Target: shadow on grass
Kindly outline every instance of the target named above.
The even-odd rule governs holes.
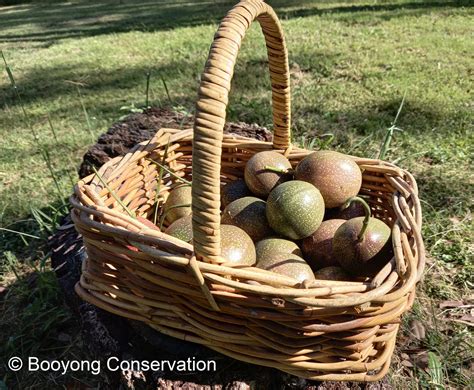
[[[59,199],[51,204],[40,209],[32,209],[30,213],[11,222],[6,225],[0,224],[0,259],[0,273],[7,271],[10,267],[18,262],[22,263],[29,262],[37,262],[41,265],[49,256],[48,252],[47,239],[56,229],[59,225],[63,217],[68,211],[68,199],[66,198],[61,201]],[[9,229],[10,231],[2,229]]]
[[[335,110],[327,109],[324,104],[298,107],[293,112],[293,124],[297,134],[300,127],[306,130],[314,128],[317,134],[332,133],[336,132],[342,135],[346,132],[351,132],[361,136],[367,136],[378,131],[385,133],[386,129],[391,126],[402,101],[402,95],[399,99],[393,98],[379,101],[371,104],[355,105],[348,110]],[[461,123],[468,113],[464,110],[454,112],[448,111],[442,107],[426,104],[408,96],[405,101],[400,115],[397,121],[396,126],[412,134],[430,132],[435,129],[439,132],[452,132],[450,125],[455,122]]]
[[[0,14],[0,30],[15,29],[10,33],[0,33],[0,42],[10,43],[21,42],[41,42],[47,46],[59,39],[93,36],[132,31],[143,31],[148,32],[200,25],[217,23],[236,2],[232,1],[158,1],[106,1],[96,2],[82,1],[74,3],[34,4],[23,5]],[[295,2],[288,0],[278,0],[270,2],[281,19],[330,14],[336,15],[340,14],[348,20],[354,21],[368,13],[371,18],[376,17],[375,13],[380,13],[379,17],[383,19],[404,16],[407,11],[411,14],[422,13],[432,8],[469,6],[470,1],[421,1],[386,3],[370,5],[354,5],[328,6],[327,1],[319,2],[312,0],[298,1],[295,9]]]
[[[459,172],[459,175],[447,175],[440,169],[438,164],[437,168],[430,169],[426,169],[417,175],[417,181],[419,188],[420,194],[422,194],[424,199],[433,209],[437,211],[455,214],[457,213],[461,215],[469,209],[472,204],[472,200],[474,196],[474,189],[467,183],[462,180],[463,176],[462,172]],[[430,156],[423,156],[425,161],[432,163]]]
[[[153,91],[161,97],[166,104],[181,105],[189,109],[194,109],[199,84],[198,80],[204,67],[207,52],[200,58],[182,61],[178,60],[171,60],[160,66],[143,66],[126,67],[119,69],[90,69],[86,65],[50,66],[39,73],[35,68],[23,74],[18,89],[23,103],[50,101],[63,96],[69,97],[56,108],[63,113],[65,109],[83,115],[77,89],[79,84],[84,101],[88,99],[88,95],[104,96],[116,93],[114,97],[119,96],[121,90],[137,90],[137,95],[140,102],[144,100],[144,92],[147,72],[151,72],[151,83]],[[269,98],[271,89],[267,61],[265,57],[260,61],[237,61],[230,97],[242,95],[253,96],[258,93],[267,93]],[[103,96],[101,101],[95,107],[87,107],[90,115],[98,113],[114,114],[118,117],[118,108],[121,104],[115,99],[109,103]],[[9,107],[20,105],[16,95],[9,84],[4,84],[0,89],[0,93]],[[170,93],[171,103],[166,97],[161,78],[165,80]],[[54,117],[55,113],[54,109],[48,112]],[[270,99],[264,106],[270,108]],[[192,80],[185,84],[183,80]],[[261,108],[257,109],[261,112],[265,111]],[[235,111],[235,105],[230,107]],[[250,118],[253,122],[256,118]]]
[[[119,105],[128,103],[117,101],[121,90],[137,90],[137,100],[140,105],[144,99],[143,93],[147,72],[151,71],[153,90],[163,98],[164,90],[160,77],[164,78],[170,91],[171,103],[165,97],[162,103],[182,106],[192,111],[197,97],[198,79],[204,66],[205,57],[185,61],[173,60],[156,67],[143,66],[125,67],[121,69],[92,69],[85,66],[49,66],[47,71],[39,72],[34,69],[22,76],[20,90],[21,98],[24,103],[39,102],[69,96],[61,104],[48,113],[53,117],[67,110],[82,115],[81,105],[74,80],[85,80],[81,92],[85,101],[89,97],[115,95],[111,102],[106,99],[87,107],[90,116],[117,118],[127,112],[119,112]],[[363,137],[375,131],[387,129],[392,123],[401,102],[402,96],[398,99],[394,98],[361,105],[355,105],[348,110],[340,111],[330,109],[325,106],[325,102],[312,99],[310,103],[300,99],[300,105],[294,105],[292,113],[294,132],[297,136],[302,130],[315,129],[321,134],[337,131],[343,133],[349,130]],[[255,123],[265,126],[271,123],[271,91],[266,57],[261,59],[237,60],[228,107],[228,120]],[[441,131],[449,131],[449,123],[466,121],[466,110],[453,112],[441,107],[424,103],[407,96],[402,112],[397,125],[403,129],[424,132],[437,128]],[[312,67],[309,76],[330,73],[338,59],[337,55],[318,53],[318,57],[325,59]],[[7,104],[12,107],[19,103],[9,85],[4,85],[0,90]],[[292,62],[303,64],[308,59],[303,53],[293,53]],[[293,82],[293,94],[299,93]],[[192,83],[183,84],[183,80],[192,80]]]
[[[33,69],[22,75],[21,82],[18,86],[22,102],[27,103],[44,99],[52,100],[60,96],[67,96],[75,102],[79,103],[77,88],[79,86],[84,95],[90,92],[101,93],[108,91],[126,89],[141,83],[145,86],[146,75],[147,71],[152,71],[152,81],[155,82],[158,76],[163,77],[172,88],[173,78],[186,73],[195,80],[198,75],[198,63],[171,61],[164,65],[156,67],[150,66],[123,67],[122,69],[94,69],[79,65],[66,65],[50,66],[42,72]],[[13,106],[19,103],[10,85],[4,84],[0,89],[0,94],[3,94],[9,106]],[[190,73],[190,69],[196,69],[195,72]],[[66,101],[64,107],[72,102]],[[204,66],[204,62],[200,66]]]
[[[284,10],[278,14],[282,19],[286,18],[305,17],[317,15],[334,14],[334,15],[341,14],[345,20],[356,20],[360,17],[369,16],[373,19],[377,17],[374,13],[380,13],[378,16],[382,19],[386,20],[391,18],[404,16],[408,14],[413,15],[418,15],[429,9],[447,7],[452,8],[470,6],[473,4],[468,0],[456,0],[454,1],[423,1],[401,2],[386,2],[375,4],[347,5],[323,8],[318,8],[314,6],[311,8],[303,8],[291,10]],[[419,11],[414,14],[413,11]]]

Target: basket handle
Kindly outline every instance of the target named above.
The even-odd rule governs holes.
[[[192,199],[194,248],[198,258],[214,263],[222,262],[220,255],[220,177],[223,131],[226,115],[226,109],[236,58],[243,38],[251,23],[257,19],[262,29],[266,44],[272,88],[272,99],[274,134],[273,147],[277,149],[287,149],[290,145],[290,121],[291,117],[290,100],[290,81],[287,50],[280,23],[273,9],[261,0],[243,0],[231,9],[221,23],[215,35],[204,70],[201,77],[194,125],[192,170],[193,174]]]

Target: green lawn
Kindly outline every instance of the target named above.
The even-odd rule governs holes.
[[[270,1],[281,18],[288,45],[292,79],[294,142],[316,138],[316,145],[322,145],[331,133],[334,137],[328,147],[361,156],[375,157],[405,95],[397,126],[404,131],[396,132],[385,158],[414,173],[420,186],[424,218],[423,232],[429,255],[427,269],[413,313],[405,318],[404,338],[391,372],[391,379],[400,386],[467,387],[472,373],[472,319],[467,308],[439,308],[441,301],[463,301],[464,306],[472,303],[474,242],[471,211],[474,197],[473,157],[474,153],[472,77],[474,45],[472,25],[474,10],[470,1],[304,1]],[[71,190],[71,180],[86,148],[116,120],[145,102],[146,73],[151,72],[150,104],[170,106],[192,112],[200,76],[217,23],[233,2],[213,1],[109,1],[41,2],[0,8],[0,46],[15,78],[21,99],[17,97],[3,68],[0,78],[0,215],[0,283],[7,285],[19,277],[18,287],[3,300],[0,340],[3,360],[21,345],[26,356],[38,344],[23,342],[30,337],[7,329],[32,320],[26,314],[12,315],[12,307],[24,305],[23,275],[40,267],[47,280],[27,296],[27,300],[39,299],[39,311],[57,308],[54,283],[48,276],[47,256],[43,244],[55,213]],[[264,43],[257,25],[252,28],[244,42],[236,69],[227,118],[271,126],[271,104]],[[63,322],[73,323],[63,312],[45,331],[52,336]],[[427,331],[420,341],[411,334],[414,320],[420,320]],[[7,232],[4,228],[40,236],[40,240]],[[52,169],[47,168],[40,149],[48,149]],[[8,384],[14,380],[10,373],[5,379]],[[44,287],[52,299],[44,298]],[[170,91],[168,97],[162,79]],[[39,211],[52,218],[40,217]]]

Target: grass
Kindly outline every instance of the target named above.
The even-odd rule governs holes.
[[[34,267],[15,262],[14,258],[10,257],[11,263],[16,275],[14,279],[8,281],[9,287],[0,304],[1,315],[0,320],[1,342],[0,351],[3,366],[11,356],[20,356],[25,363],[29,356],[35,356],[42,360],[50,359],[59,360],[74,360],[87,359],[87,354],[80,348],[82,342],[78,330],[77,321],[69,309],[64,303],[54,272],[49,269],[40,271]],[[82,373],[81,379],[75,378],[73,373],[63,378],[60,372],[37,372],[30,374],[21,371],[17,373],[9,371],[2,367],[2,375],[0,379],[0,388],[6,384],[12,389],[42,388],[46,383],[51,388],[62,388],[68,384],[75,389],[79,383],[87,385],[91,384],[87,374]]]
[[[400,388],[462,388],[471,385],[472,325],[462,319],[469,309],[439,307],[442,301],[472,302],[473,273],[472,202],[474,198],[472,102],[472,75],[474,44],[471,38],[473,9],[466,1],[295,1],[270,1],[281,17],[288,44],[292,79],[293,140],[362,156],[377,157],[390,128],[394,129],[389,147],[382,148],[386,158],[411,171],[418,179],[424,214],[423,232],[429,255],[427,270],[413,312],[406,317],[390,379]],[[7,72],[0,75],[0,254],[1,284],[9,288],[1,300],[1,363],[14,352],[47,354],[51,346],[59,348],[48,356],[56,357],[78,342],[74,337],[63,344],[52,341],[63,326],[75,326],[60,299],[55,280],[49,268],[44,240],[56,223],[64,200],[71,191],[71,180],[84,152],[99,134],[124,114],[122,107],[132,110],[148,105],[173,105],[192,112],[200,74],[218,21],[232,3],[219,1],[153,2],[133,0],[125,2],[112,1],[27,4],[0,8],[0,46],[15,78],[20,99],[12,89]],[[270,92],[265,59],[265,48],[258,28],[253,26],[245,39],[236,68],[228,113],[229,120],[252,122],[271,126]],[[46,382],[52,378],[13,377],[7,372],[3,380],[8,384],[19,383],[26,389],[37,379]],[[419,320],[425,328],[425,337],[416,339],[411,328]],[[44,312],[53,320],[45,322],[40,316]],[[403,99],[403,109],[393,123]],[[58,383],[65,384],[70,378],[62,378]],[[29,120],[21,113],[23,104]],[[5,229],[26,233],[21,236]]]

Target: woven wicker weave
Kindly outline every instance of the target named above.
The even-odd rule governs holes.
[[[73,222],[83,236],[88,255],[76,292],[85,300],[118,315],[145,322],[162,333],[201,344],[239,360],[275,368],[305,378],[320,380],[375,381],[386,375],[394,348],[401,315],[412,307],[416,286],[424,267],[424,249],[421,234],[421,212],[416,182],[411,174],[389,163],[378,160],[354,158],[363,172],[362,194],[367,196],[374,216],[383,220],[392,227],[394,258],[373,279],[349,282],[317,280],[310,285],[300,285],[294,279],[251,267],[232,269],[220,255],[220,186],[242,176],[245,163],[255,152],[273,150],[286,155],[294,166],[310,152],[290,145],[290,94],[287,52],[280,24],[272,8],[259,0],[246,0],[236,5],[223,20],[215,36],[201,81],[194,130],[160,129],[152,140],[138,145],[124,157],[113,159],[100,168],[99,174],[89,176],[78,183],[71,198]],[[267,45],[272,88],[274,144],[223,134],[226,109],[235,60],[245,32],[255,19],[261,24]],[[193,245],[185,243],[143,222],[143,217],[152,219],[156,207],[160,215],[168,192],[180,182],[175,175],[192,181]],[[159,169],[152,161],[161,161],[165,157],[168,168],[176,175],[165,174],[158,186]]]

